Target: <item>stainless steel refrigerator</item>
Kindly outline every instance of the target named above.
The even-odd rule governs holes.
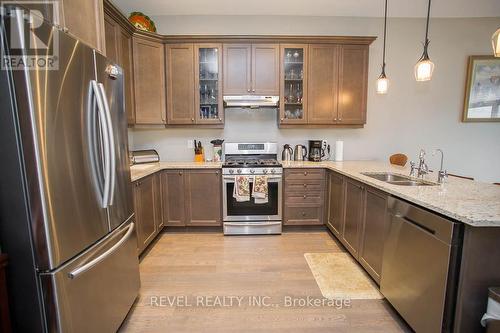
[[[0,245],[10,258],[8,278],[12,317],[16,331],[44,332],[113,332],[117,330],[136,299],[140,285],[134,217],[127,146],[127,125],[124,101],[123,70],[89,47],[45,22],[36,32],[36,41],[58,48],[58,69],[2,70],[0,74],[0,100],[2,107],[0,122],[1,187],[0,192]],[[3,57],[8,57],[13,45],[28,45],[27,34],[17,33],[27,21],[21,17],[2,17]],[[38,57],[43,58],[46,51],[40,51]]]

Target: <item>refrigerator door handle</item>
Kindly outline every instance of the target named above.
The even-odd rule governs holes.
[[[92,82],[90,80],[87,96],[87,115],[86,119],[87,123],[87,143],[89,151],[89,156],[91,167],[92,179],[94,183],[95,192],[98,197],[101,207],[103,204],[103,185],[100,179],[101,166],[98,162],[98,156],[97,150],[99,149],[97,139],[98,138],[96,126],[96,121],[95,114],[96,116],[97,103]]]
[[[93,91],[96,98],[97,104],[97,108],[99,119],[101,133],[101,137],[103,141],[102,146],[103,150],[104,164],[104,185],[102,207],[107,208],[109,204],[109,200],[111,181],[111,155],[109,138],[110,138],[109,130],[109,126],[107,124],[107,118],[99,87],[96,81],[92,80],[91,82]]]
[[[124,243],[125,243],[132,234],[134,230],[135,224],[133,221],[128,227],[126,234],[115,244],[110,248],[102,254],[94,259],[70,272],[68,275],[69,278],[74,279],[80,275],[87,271],[108,257],[120,247]]]
[[[112,124],[110,110],[107,98],[106,92],[102,83],[97,83],[101,94],[101,97],[105,112],[107,126],[108,128],[109,141],[110,161],[110,192],[108,201],[106,206],[111,206],[113,203],[115,189],[116,175],[116,155],[114,137],[114,132]]]

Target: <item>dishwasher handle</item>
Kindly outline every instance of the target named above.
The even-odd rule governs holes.
[[[402,219],[407,222],[417,227],[423,231],[429,234],[434,235],[436,234],[436,231],[428,227],[423,224],[413,220],[401,214],[397,213],[392,215],[394,216],[394,217]]]
[[[460,236],[461,224],[438,214],[395,197],[389,197],[387,203],[388,213],[393,216],[401,219],[406,222],[418,227],[418,228],[448,244],[455,244],[459,242]]]

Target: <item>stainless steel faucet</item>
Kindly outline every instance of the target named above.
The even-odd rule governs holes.
[[[421,149],[419,155],[419,164],[417,169],[416,164],[416,163],[412,161],[410,163],[411,168],[410,175],[410,176],[415,177],[419,177],[423,178],[424,175],[429,173],[429,170],[427,165],[425,161],[425,154],[426,154],[424,149]]]
[[[448,177],[447,172],[446,170],[443,170],[443,168],[444,152],[440,149],[436,149],[435,153],[439,152],[441,154],[440,169],[438,173],[438,177],[437,182],[441,184],[445,182],[443,181]]]

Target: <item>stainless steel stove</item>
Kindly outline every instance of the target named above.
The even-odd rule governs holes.
[[[224,147],[222,172],[223,176],[223,213],[224,235],[271,234],[280,234],[282,230],[282,167],[277,159],[278,153],[277,143],[265,142],[267,143],[225,143]],[[268,187],[268,199],[266,203],[256,203],[251,196],[249,201],[239,202],[233,196],[236,176],[248,176],[251,191],[253,184],[253,176],[260,175],[267,175]]]

